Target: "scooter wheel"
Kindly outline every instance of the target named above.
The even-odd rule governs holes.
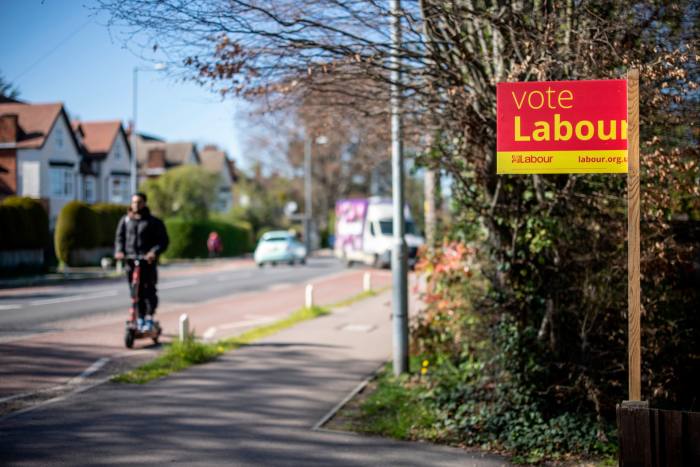
[[[158,344],[159,342],[159,336],[161,335],[162,331],[162,330],[159,324],[156,324],[156,329],[155,334],[152,338],[152,340],[154,344]]]
[[[127,330],[125,334],[125,345],[128,349],[133,347],[134,339],[134,331],[132,330]]]

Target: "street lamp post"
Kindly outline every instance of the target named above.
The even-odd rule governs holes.
[[[135,66],[133,69],[133,81],[132,86],[133,110],[131,129],[131,152],[130,175],[130,186],[131,194],[136,193],[138,187],[137,158],[137,135],[136,131],[137,113],[137,95],[138,73],[140,71],[162,71],[166,69],[166,65],[162,63],[157,63],[152,68],[148,67],[139,67]]]
[[[404,178],[401,111],[401,60],[399,54],[399,48],[401,43],[400,6],[400,0],[391,0],[392,49],[390,58],[391,68],[391,127],[392,151],[393,228],[392,268],[393,296],[392,305],[394,330],[393,349],[393,371],[396,376],[408,372],[408,333],[407,248],[404,236],[405,227],[404,218]]]
[[[311,240],[312,220],[312,168],[311,164],[312,138],[308,133],[305,138],[304,151],[305,192],[304,235],[306,249],[308,254],[310,254],[312,246]],[[326,144],[327,140],[326,136],[320,136],[316,138],[315,143],[319,145]]]

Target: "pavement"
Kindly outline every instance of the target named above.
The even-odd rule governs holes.
[[[335,311],[331,315],[308,321],[225,355],[216,360],[141,386],[105,383],[78,394],[70,394],[28,411],[0,419],[0,465],[94,465],[179,463],[189,465],[344,466],[387,465],[416,466],[485,466],[508,465],[503,458],[423,443],[413,443],[314,429],[346,396],[391,356],[391,294],[386,292]]]

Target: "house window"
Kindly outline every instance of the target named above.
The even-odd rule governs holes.
[[[62,148],[63,146],[64,138],[62,130],[59,127],[56,131],[56,135],[55,142],[56,140],[56,145],[58,148]]]
[[[129,198],[129,178],[124,176],[112,176],[110,183],[110,202],[117,203],[127,203]]]
[[[84,189],[84,198],[86,202],[90,203],[94,203],[96,200],[96,181],[94,177],[89,176],[85,178]]]
[[[52,167],[49,169],[50,183],[50,188],[51,196],[53,197],[65,199],[72,199],[74,191],[74,176],[72,168],[58,167]]]

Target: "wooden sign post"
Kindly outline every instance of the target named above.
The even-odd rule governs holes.
[[[627,74],[628,136],[628,162],[629,166],[627,179],[628,201],[628,353],[629,401],[641,401],[641,350],[640,335],[641,331],[640,318],[641,311],[640,282],[640,175],[639,152],[639,71],[635,69],[630,69]]]
[[[630,69],[625,80],[609,80],[497,83],[497,174],[609,173],[627,173],[628,189],[628,330],[629,402],[641,401],[640,286],[640,175],[639,152],[639,70]]]

